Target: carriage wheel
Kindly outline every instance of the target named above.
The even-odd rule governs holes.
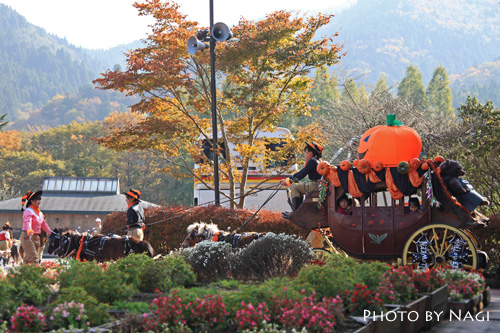
[[[331,260],[332,260],[333,256],[332,253],[324,248],[313,248],[314,256],[315,254],[315,259],[316,263],[321,265],[326,263]]]
[[[474,243],[468,235],[463,231],[449,225],[441,224],[432,224],[421,228],[411,235],[407,241],[404,248],[402,258],[403,265],[411,265],[420,269],[443,267],[460,268],[476,270],[477,266],[477,251]]]
[[[468,229],[461,229],[472,241],[476,248],[476,250],[482,250],[482,244],[478,241],[477,237],[473,232]]]

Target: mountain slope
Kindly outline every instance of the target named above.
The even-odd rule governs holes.
[[[57,94],[76,93],[79,87],[89,83],[96,75],[88,69],[85,63],[92,63],[93,61],[87,54],[85,50],[71,45],[65,40],[46,33],[46,31],[29,23],[19,14],[7,6],[0,4],[0,114],[8,113],[10,121],[14,121],[22,114],[22,108],[31,109],[40,107]]]
[[[347,55],[341,62],[347,69],[366,73],[366,81],[374,83],[382,74],[386,74],[391,82],[399,81],[404,77],[406,67],[410,64],[414,64],[422,71],[425,84],[429,81],[435,68],[443,64],[450,74],[459,74],[475,64],[494,61],[500,56],[500,7],[497,0],[470,0],[466,1],[450,0],[359,0],[355,5],[338,13],[331,24],[323,32],[332,33],[339,30],[339,41],[346,44]]]

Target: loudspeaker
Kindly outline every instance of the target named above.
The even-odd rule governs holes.
[[[197,51],[202,50],[203,50],[209,47],[206,43],[203,42],[198,40],[195,36],[190,36],[187,42],[187,48],[188,52],[190,55],[194,55]]]
[[[215,40],[220,42],[225,41],[233,37],[233,35],[231,31],[228,26],[225,23],[221,22],[217,22],[212,28],[212,35]]]

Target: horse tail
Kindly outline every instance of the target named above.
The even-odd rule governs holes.
[[[155,254],[154,250],[150,243],[147,241],[141,241],[140,245],[141,247],[141,252],[146,252],[149,256],[153,258]]]

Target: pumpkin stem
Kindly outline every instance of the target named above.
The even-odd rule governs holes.
[[[404,123],[400,121],[396,120],[396,115],[394,114],[388,114],[386,118],[387,127],[388,126],[398,126],[404,125]]]

